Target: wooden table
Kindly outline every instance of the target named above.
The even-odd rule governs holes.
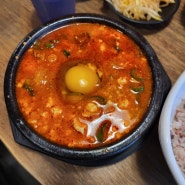
[[[70,184],[79,185],[83,184],[86,185],[108,185],[112,184],[117,185],[144,185],[148,184],[152,185],[163,185],[176,184],[167,166],[161,151],[160,145],[158,139],[158,134],[157,130],[158,122],[156,122],[156,125],[148,139],[139,150],[125,159],[112,165],[97,167],[85,167],[73,165],[47,156],[43,154],[33,151],[16,143],[13,138],[4,101],[3,86],[4,75],[8,61],[13,51],[22,38],[33,29],[37,27],[41,24],[30,1],[26,0],[17,1],[15,0],[1,0],[0,17],[0,90],[0,139],[23,167],[29,171],[41,184],[48,185],[54,185],[61,184],[72,185]],[[177,12],[169,23],[150,27],[131,25],[132,27],[145,36],[157,53],[158,57],[171,79],[173,84],[184,69],[185,71],[185,0],[181,0],[181,4]],[[76,7],[76,13],[95,13],[104,14],[119,19],[103,0],[77,0]]]

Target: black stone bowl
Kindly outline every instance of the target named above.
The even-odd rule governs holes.
[[[154,51],[148,42],[144,38],[144,37],[128,27],[128,26],[116,20],[103,16],[92,14],[75,14],[47,24],[29,33],[20,43],[15,50],[10,59],[6,70],[4,82],[4,95],[8,113],[14,138],[16,142],[37,151],[41,152],[58,159],[75,164],[80,165],[92,166],[110,164],[119,161],[135,151],[143,142],[154,124],[157,117],[160,112],[162,105],[169,90],[170,90],[171,84],[170,80],[159,61]],[[99,148],[91,149],[75,149],[63,147],[52,143],[38,135],[28,126],[20,111],[16,100],[15,89],[15,79],[17,70],[22,57],[26,50],[33,44],[35,40],[49,32],[65,25],[73,24],[75,23],[100,23],[114,28],[122,32],[135,41],[146,55],[151,67],[153,79],[153,91],[150,103],[147,111],[141,123],[126,137],[117,142],[110,145]]]

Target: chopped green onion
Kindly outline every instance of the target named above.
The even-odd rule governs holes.
[[[132,89],[134,92],[139,93],[144,92],[144,86],[140,86],[138,87],[133,87]]]
[[[39,46],[40,44],[41,43],[37,40],[36,40],[33,45],[35,46]]]
[[[27,90],[29,92],[30,96],[35,96],[34,89],[33,91],[32,87],[30,87],[26,82],[23,84],[23,88]]]
[[[103,122],[98,129],[96,133],[96,137],[99,142],[102,142],[106,140],[108,136],[108,132],[111,125],[111,122],[107,120]]]
[[[53,48],[54,47],[54,43],[46,43],[45,46],[47,48]]]
[[[132,69],[130,73],[131,77],[137,81],[142,81],[143,79],[137,71],[136,69]]]
[[[105,98],[104,98],[100,96],[93,96],[89,98],[97,100],[100,104],[105,105],[106,103],[106,102]]]
[[[115,48],[118,53],[120,51],[120,47],[117,45],[116,44]]]
[[[67,50],[63,50],[63,54],[68,58],[70,56],[70,52]]]
[[[33,45],[33,48],[36,49],[41,49],[41,46],[39,41],[37,40],[36,40]]]

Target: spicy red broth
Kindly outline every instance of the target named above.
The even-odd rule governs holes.
[[[149,104],[152,92],[152,76],[149,64],[145,55],[139,47],[127,36],[121,32],[107,26],[98,24],[85,23],[66,26],[51,32],[36,41],[26,52],[22,58],[17,72],[16,81],[16,95],[19,107],[24,117],[35,132],[52,142],[69,147],[86,148],[91,148],[115,142],[129,133],[138,125],[145,114]]]

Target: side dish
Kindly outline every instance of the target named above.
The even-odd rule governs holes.
[[[15,85],[17,101],[21,111],[26,121],[35,132],[52,142],[64,146],[78,148],[91,148],[109,144],[122,138],[132,131],[141,121],[145,115],[151,98],[153,83],[151,70],[146,56],[134,41],[124,34],[110,27],[96,23],[80,23],[62,27],[49,33],[36,41],[26,52],[22,58],[18,68]]]
[[[160,17],[160,12],[162,12],[162,8],[166,7],[173,3],[175,3],[175,0],[105,0],[107,1],[113,5],[117,11],[121,13],[125,16],[131,19],[140,20],[149,20],[153,18],[153,19],[158,20],[162,20],[161,15]]]

